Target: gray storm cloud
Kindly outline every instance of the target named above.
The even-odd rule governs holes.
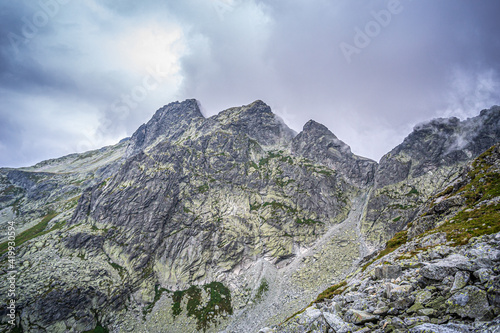
[[[499,104],[500,45],[498,41],[500,2],[493,0],[475,1],[388,0],[360,1],[297,1],[188,0],[180,2],[140,1],[96,1],[42,0],[38,2],[3,2],[0,8],[0,166],[20,166],[32,164],[44,159],[112,144],[131,134],[160,107],[172,101],[195,97],[201,102],[207,116],[229,107],[246,104],[258,99],[265,101],[296,132],[311,118],[325,125],[357,153],[377,160],[401,141],[418,122],[441,116],[471,117],[494,104]]]

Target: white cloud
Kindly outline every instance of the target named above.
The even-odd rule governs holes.
[[[500,78],[494,69],[482,70],[468,70],[461,68],[455,68],[450,76],[450,86],[445,98],[447,104],[446,107],[437,113],[441,116],[448,117],[455,116],[464,119],[470,117],[476,116],[480,110],[490,108],[492,105],[499,104]]]

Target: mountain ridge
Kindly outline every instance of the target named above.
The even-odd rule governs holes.
[[[196,99],[164,105],[127,140],[113,146],[39,163],[31,168],[0,170],[0,225],[14,220],[20,233],[20,256],[23,261],[19,283],[26,288],[19,298],[20,326],[35,331],[61,331],[63,326],[76,331],[88,331],[101,324],[118,333],[124,326],[143,332],[197,330],[234,332],[251,331],[282,320],[305,305],[323,289],[357,269],[364,257],[382,249],[389,240],[425,211],[428,199],[460,178],[469,162],[500,139],[500,108],[494,107],[469,120],[432,121],[413,130],[403,142],[377,162],[353,154],[350,148],[323,125],[312,120],[307,122],[300,133],[293,132],[261,100],[205,118]],[[82,274],[89,277],[83,283],[73,278]],[[62,309],[63,318],[57,321],[53,315]]]

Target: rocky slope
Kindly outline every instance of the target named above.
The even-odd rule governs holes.
[[[440,224],[436,209],[455,200],[446,198],[429,208],[428,200],[451,184],[448,195],[462,183],[467,163],[499,140],[500,109],[494,108],[466,121],[437,120],[417,128],[403,143],[383,158],[380,164],[353,154],[348,146],[321,124],[310,120],[299,134],[294,133],[261,101],[223,111],[209,119],[203,116],[195,99],[165,105],[128,140],[100,150],[42,162],[30,168],[0,170],[0,222],[4,231],[8,221],[14,221],[18,234],[16,238],[18,267],[17,326],[29,332],[76,332],[107,330],[115,332],[159,332],[198,331],[251,332],[283,321],[294,312],[310,303],[318,293],[357,269],[363,260],[406,226],[406,233],[416,236]],[[2,275],[7,276],[6,242],[0,245]],[[5,307],[1,307],[2,330],[9,331]],[[0,285],[1,294],[6,294],[7,285]],[[421,222],[407,225],[419,215]],[[454,213],[457,205],[449,204]]]
[[[388,242],[386,249],[343,281],[327,289],[308,307],[278,326],[261,330],[261,332],[440,332],[446,333],[465,332],[500,332],[500,158],[500,148],[497,144],[473,162],[461,176],[446,190],[433,196],[425,205],[424,213]]]

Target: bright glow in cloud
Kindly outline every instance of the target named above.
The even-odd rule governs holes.
[[[117,43],[117,48],[123,58],[123,61],[132,69],[143,72],[145,68],[158,65],[165,71],[172,75],[176,75],[180,69],[179,59],[185,51],[182,30],[178,27],[174,27],[169,31],[155,24],[147,27],[141,27],[135,30],[128,32],[120,37]]]

